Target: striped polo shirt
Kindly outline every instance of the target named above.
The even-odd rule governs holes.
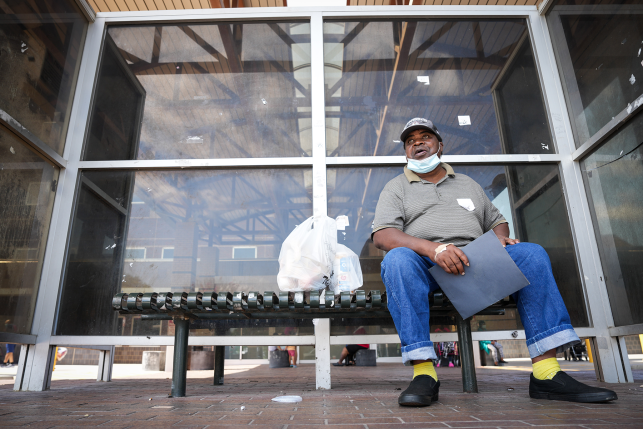
[[[455,173],[448,164],[442,162],[441,166],[448,173],[436,184],[423,180],[413,172],[404,167],[404,173],[389,181],[380,195],[375,214],[373,233],[386,228],[395,228],[415,237],[441,243],[452,243],[458,246],[464,246],[506,220],[485,194],[481,186],[468,176]]]

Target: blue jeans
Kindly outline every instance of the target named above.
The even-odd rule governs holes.
[[[569,316],[553,276],[549,258],[545,250],[539,245],[531,243],[521,243],[507,246],[506,250],[531,284],[513,294],[525,331],[529,353],[532,358],[539,356],[552,349],[561,352],[580,341],[572,327]],[[401,341],[403,361],[405,365],[411,365],[412,360],[437,359],[430,337],[428,293],[440,288],[427,269],[435,265],[430,259],[419,255],[409,248],[395,248],[387,253],[381,265],[381,276],[386,287],[388,299],[388,307],[393,319]]]

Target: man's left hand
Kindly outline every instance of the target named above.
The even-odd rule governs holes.
[[[503,246],[504,247],[506,247],[506,245],[513,245],[521,242],[519,240],[510,238],[505,236],[497,235],[498,238]]]
[[[521,242],[516,239],[509,238],[510,231],[507,223],[503,222],[492,229],[504,247],[508,245],[513,245]]]

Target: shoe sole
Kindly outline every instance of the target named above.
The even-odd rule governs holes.
[[[569,394],[564,394],[534,393],[530,392],[530,397],[533,399],[540,399],[553,400],[584,403],[607,402],[618,399],[616,393],[601,393],[603,392],[595,393]]]
[[[430,406],[432,402],[437,402],[439,399],[439,394],[436,393],[433,397],[430,397],[422,395],[415,395],[409,394],[405,395],[401,395],[398,401],[399,406],[420,407]]]

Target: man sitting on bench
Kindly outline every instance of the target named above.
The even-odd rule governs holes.
[[[438,399],[439,383],[432,361],[437,358],[430,338],[428,293],[439,287],[427,269],[437,264],[448,273],[465,276],[469,262],[465,254],[459,249],[489,231],[493,231],[530,284],[513,295],[524,327],[533,367],[529,388],[530,398],[582,402],[603,402],[617,399],[615,392],[586,385],[575,380],[561,370],[555,354],[579,342],[553,276],[548,255],[541,246],[509,238],[508,224],[477,183],[467,176],[455,173],[450,166],[439,161],[443,151],[442,137],[432,122],[422,118],[414,118],[407,123],[400,137],[408,162],[402,174],[393,179],[384,187],[377,205],[372,236],[375,246],[388,252],[381,264],[381,276],[387,291],[389,309],[401,340],[404,365],[413,365],[414,377],[410,385],[399,397],[398,404],[406,406],[427,406]]]

